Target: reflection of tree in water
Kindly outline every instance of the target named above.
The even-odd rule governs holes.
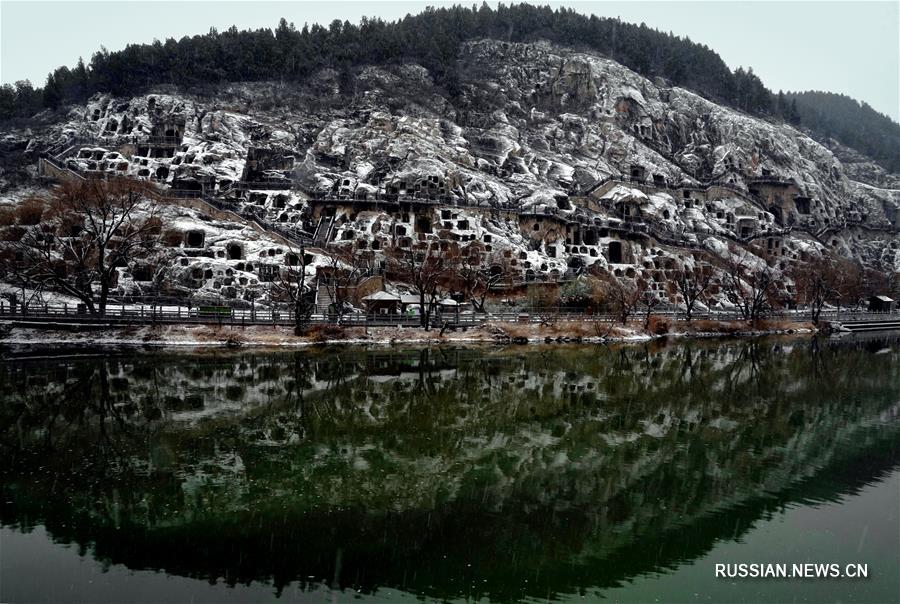
[[[861,452],[887,467],[896,462],[885,445],[896,438],[896,425],[874,419],[893,409],[900,387],[896,344],[824,345],[762,340],[644,347],[307,351],[277,355],[149,356],[2,365],[2,454],[11,461],[2,471],[5,523],[44,522],[57,538],[95,544],[96,556],[135,567],[163,568],[179,574],[232,581],[273,580],[278,586],[308,576],[332,580],[338,547],[342,551],[340,584],[366,590],[392,585],[441,597],[487,594],[502,600],[603,585],[702,554],[715,539],[739,534],[781,498],[805,497],[825,483],[825,498],[846,487],[848,478],[839,472],[830,483],[827,474]],[[872,477],[878,463],[859,474]],[[469,591],[476,575],[480,591]]]

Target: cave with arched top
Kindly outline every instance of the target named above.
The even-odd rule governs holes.
[[[233,242],[228,244],[226,248],[228,260],[238,260],[243,259],[243,249],[241,245]]]
[[[619,264],[623,262],[623,252],[622,243],[618,241],[613,241],[609,243],[608,254],[608,258],[609,262],[615,264]]]

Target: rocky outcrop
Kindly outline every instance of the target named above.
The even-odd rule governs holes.
[[[781,265],[830,248],[882,270],[900,270],[897,227],[900,210],[900,179],[850,149],[824,146],[789,125],[754,118],[658,80],[653,82],[604,57],[541,43],[515,44],[486,40],[467,43],[460,50],[460,94],[453,96],[434,85],[428,71],[417,65],[368,66],[344,83],[336,72],[324,70],[297,87],[270,83],[228,85],[211,98],[170,91],[123,100],[101,94],[41,131],[15,132],[4,137],[5,148],[27,147],[34,154],[53,151],[71,170],[143,177],[175,189],[192,189],[233,201],[284,227],[313,234],[323,214],[318,199],[327,196],[335,215],[332,238],[370,250],[397,243],[397,226],[412,234],[416,225],[403,214],[363,204],[385,195],[439,200],[443,207],[466,205],[479,208],[451,210],[456,217],[444,220],[439,209],[422,210],[435,238],[440,230],[455,244],[478,240],[515,259],[522,278],[538,279],[595,263],[623,274],[649,276],[657,264],[686,264],[698,248],[719,253],[757,241],[778,250]],[[542,214],[556,226],[544,228],[519,212]],[[22,197],[19,189],[3,193],[8,204]],[[498,219],[497,210],[517,212],[516,220]],[[613,178],[598,195],[595,184]],[[642,222],[640,237],[628,223]],[[87,141],[65,149],[67,140]]]

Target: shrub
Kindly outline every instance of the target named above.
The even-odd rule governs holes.
[[[152,216],[147,219],[146,223],[147,233],[154,235],[160,235],[162,231],[162,220],[157,216]]]
[[[182,244],[184,237],[182,232],[176,229],[169,229],[164,232],[162,236],[162,241],[166,247],[178,247]]]
[[[25,236],[26,231],[23,227],[17,226],[10,226],[0,230],[0,241],[13,242],[19,241]]]
[[[704,333],[709,333],[734,334],[746,330],[746,323],[738,321],[728,322],[710,320],[694,320],[689,325],[688,331]]]
[[[24,201],[16,208],[15,213],[18,224],[26,226],[31,226],[39,224],[43,215],[45,208],[45,203],[38,199],[32,198]]]
[[[664,335],[669,333],[671,327],[669,321],[662,317],[654,315],[654,316],[649,317],[648,324],[648,332],[657,335]]]
[[[322,343],[333,340],[345,339],[347,335],[345,329],[341,326],[330,324],[316,324],[308,327],[303,335],[315,342]]]

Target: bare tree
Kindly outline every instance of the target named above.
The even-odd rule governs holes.
[[[42,305],[44,300],[43,293],[43,284],[34,289],[30,288],[31,283],[25,281],[20,279],[13,279],[11,273],[4,276],[16,287],[16,291],[7,291],[0,295],[4,299],[9,303],[12,311],[18,306],[24,309],[34,304]]]
[[[496,251],[486,256],[483,244],[475,242],[467,246],[460,251],[458,267],[459,288],[467,300],[471,300],[475,311],[484,312],[487,296],[511,281],[513,273],[510,260],[501,253]]]
[[[756,324],[766,312],[772,310],[775,302],[774,298],[780,274],[775,269],[751,254],[745,252],[737,257],[729,257],[723,261],[722,288],[727,299],[738,308],[743,319],[752,323]]]
[[[549,284],[530,284],[527,289],[527,296],[531,310],[538,319],[540,325],[544,326],[553,325],[559,320],[561,300],[559,288],[555,285]]]
[[[389,274],[399,281],[408,285],[419,298],[421,324],[427,331],[430,327],[430,321],[434,306],[443,290],[443,286],[452,276],[458,265],[458,255],[441,250],[438,241],[424,241],[411,248],[392,247],[386,250]]]
[[[460,251],[459,263],[457,273],[458,289],[462,292],[465,299],[472,301],[474,309],[483,312],[483,301],[487,294],[484,287],[484,279],[483,264],[485,260],[485,252],[483,244],[476,242],[467,246]],[[479,303],[478,294],[483,293]]]
[[[692,320],[695,306],[698,302],[703,300],[712,284],[713,275],[713,271],[708,268],[696,266],[691,269],[685,269],[677,271],[674,276],[674,284],[676,289],[682,296],[685,306],[685,317],[688,322]]]
[[[147,184],[135,180],[117,179],[112,181],[94,180],[63,184],[53,190],[39,224],[23,229],[19,238],[5,243],[0,265],[0,270],[5,280],[30,289],[51,289],[74,297],[83,303],[91,314],[104,314],[111,289],[116,282],[118,270],[153,251],[161,233],[161,224],[147,196]]]
[[[829,256],[821,256],[810,261],[794,265],[792,272],[798,303],[804,304],[809,307],[813,323],[818,324],[824,307],[829,301],[840,303],[849,284],[845,276],[850,276],[854,274],[848,262]]]
[[[612,276],[609,280],[609,289],[607,297],[607,301],[613,313],[616,315],[623,325],[627,324],[628,319],[636,313],[644,297],[647,287],[645,281],[638,279],[633,283],[629,283]]]
[[[864,300],[874,295],[879,295],[883,294],[895,297],[900,293],[900,272],[895,270],[892,262],[882,258],[877,260],[867,268],[861,271],[860,282],[860,300]]]
[[[313,303],[310,298],[311,288],[307,281],[306,269],[307,265],[305,247],[301,245],[299,249],[289,248],[288,254],[297,258],[297,262],[280,267],[276,278],[270,285],[270,295],[273,300],[289,303],[293,310],[295,335],[301,335],[308,325],[313,311]]]
[[[372,273],[372,262],[373,258],[357,251],[351,246],[329,246],[328,251],[328,259],[326,263],[329,272],[324,284],[331,298],[333,307],[339,321],[346,311],[346,306],[350,299],[350,292]]]
[[[656,292],[648,288],[644,288],[639,299],[640,306],[644,308],[644,317],[643,328],[646,332],[649,328],[651,318],[655,309],[662,304],[662,300]]]

